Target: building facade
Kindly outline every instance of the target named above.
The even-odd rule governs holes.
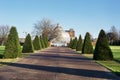
[[[71,39],[74,39],[75,37],[75,33],[74,29],[70,28],[72,29],[66,30],[64,31],[67,32],[70,36]]]
[[[75,31],[72,29],[68,30],[64,30],[58,23],[57,25],[54,29],[54,33],[55,37],[54,38],[50,40],[50,45],[53,46],[67,46],[67,45],[70,41],[71,37],[73,40],[75,36]]]

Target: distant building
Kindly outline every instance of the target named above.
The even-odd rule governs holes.
[[[58,23],[57,25],[54,29],[54,33],[55,37],[54,38],[50,40],[50,45],[53,46],[67,46],[67,45],[70,41],[71,37],[73,39],[75,37],[75,33],[73,29],[67,30],[63,30],[63,29]]]
[[[65,32],[69,33],[71,39],[74,39],[75,37],[75,32],[72,28],[68,30],[65,30]]]

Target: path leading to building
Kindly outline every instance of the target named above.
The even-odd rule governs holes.
[[[96,63],[92,60],[86,58],[79,54],[75,54],[75,52],[70,49],[63,47],[53,47],[49,48],[39,52],[40,53],[32,54],[31,56],[24,58],[19,61],[15,63],[3,63],[8,65],[9,66],[4,66],[0,68],[0,80],[109,80],[107,79],[114,80],[118,80],[119,78],[117,77],[108,70],[105,68]]]

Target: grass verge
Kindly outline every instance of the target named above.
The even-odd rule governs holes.
[[[98,63],[104,66],[109,69],[114,73],[119,76],[120,76],[120,64],[118,62],[114,61],[95,61]]]
[[[4,64],[3,64],[4,62],[8,62],[8,63],[14,63],[14,62],[17,62],[20,58],[15,58],[15,59],[0,59],[0,66],[3,66]],[[2,63],[2,64],[1,64]]]

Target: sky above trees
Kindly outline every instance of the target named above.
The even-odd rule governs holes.
[[[25,37],[26,33],[26,32],[31,33],[33,29],[34,23],[43,19],[44,18],[50,19],[53,23],[57,24],[58,22],[66,31],[66,29],[73,28],[76,32],[76,36],[80,36],[78,35],[81,34],[83,38],[86,32],[89,32],[93,37],[97,37],[99,33],[100,30],[103,29],[106,31],[109,31],[111,27],[112,26],[114,25],[119,31],[120,29],[120,0],[0,0],[0,25],[6,25],[6,24],[10,26],[16,26],[20,37]]]

